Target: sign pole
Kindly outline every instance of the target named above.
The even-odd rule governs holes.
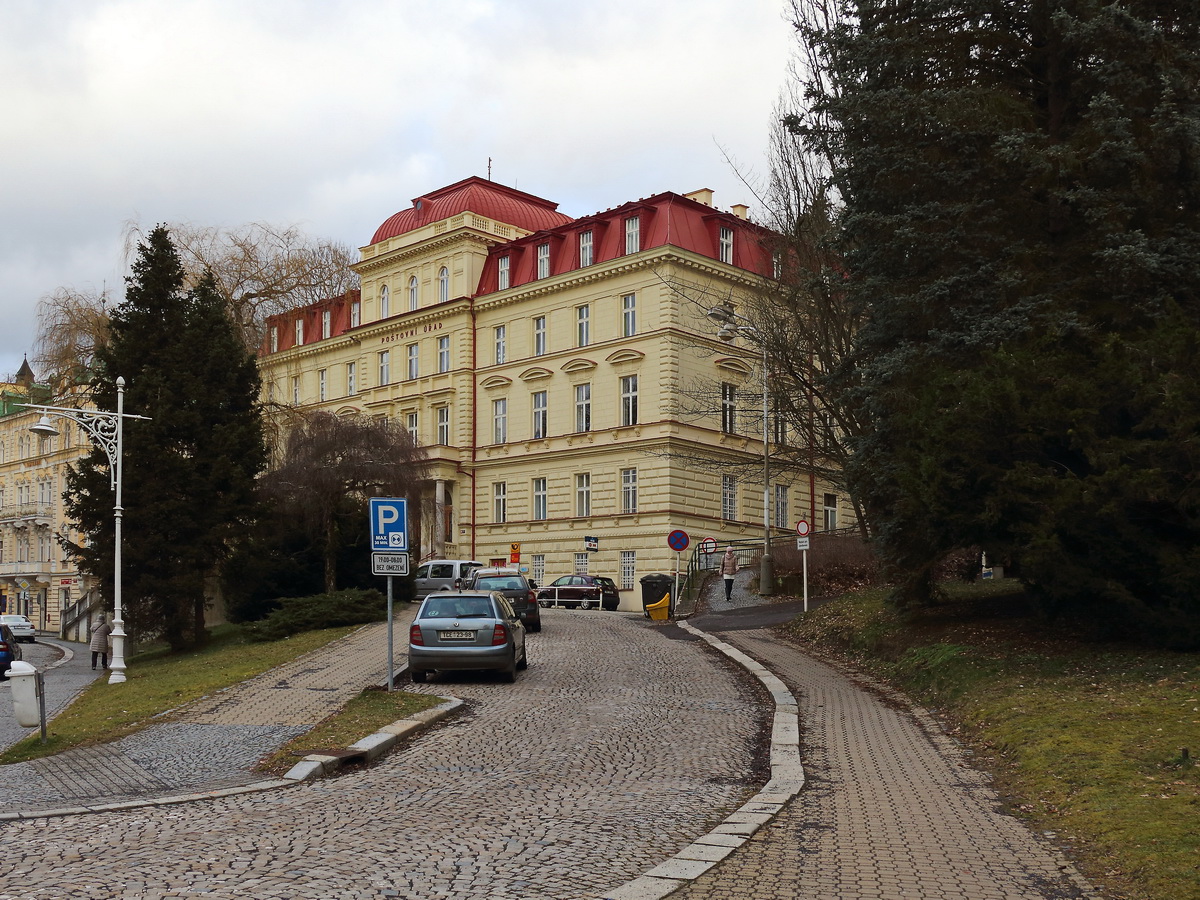
[[[670,613],[674,615],[674,607],[677,601],[679,589],[679,582],[680,564],[681,552],[677,550],[676,555],[675,577],[674,588],[672,595],[672,602],[670,605]]]
[[[387,579],[387,649],[388,681],[387,688],[388,692],[392,692],[394,688],[393,634],[393,577],[389,575]]]
[[[807,549],[802,551],[803,569],[803,612],[808,613],[808,592]]]

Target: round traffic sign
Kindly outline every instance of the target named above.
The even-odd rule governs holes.
[[[796,530],[798,535],[802,537],[809,535],[810,531],[810,526],[808,522],[802,519],[797,523]]]
[[[678,552],[686,549],[690,542],[689,536],[683,530],[673,530],[668,536],[668,544],[670,548]]]
[[[700,542],[699,548],[702,553],[711,554],[716,552],[717,545],[714,538],[709,537],[704,539]]]

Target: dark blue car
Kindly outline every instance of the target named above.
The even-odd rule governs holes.
[[[7,677],[8,671],[12,663],[23,658],[18,641],[9,626],[0,624],[0,673]]]

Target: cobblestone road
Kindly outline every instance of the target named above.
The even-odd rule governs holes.
[[[0,867],[0,900],[67,897],[350,898],[380,897],[518,900],[593,898],[649,869],[707,829],[758,788],[750,774],[763,720],[745,675],[712,655],[705,644],[633,615],[545,609],[545,631],[530,636],[531,666],[512,686],[486,676],[443,676],[420,688],[426,692],[465,698],[466,712],[422,736],[372,769],[294,788],[179,805],[12,823],[6,829]]]

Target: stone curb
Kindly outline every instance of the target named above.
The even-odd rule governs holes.
[[[794,696],[781,680],[760,663],[734,647],[684,621],[676,621],[677,626],[703,639],[719,651],[740,664],[760,680],[771,694],[776,706],[772,728],[770,752],[771,779],[759,792],[709,833],[700,837],[669,859],[651,869],[643,875],[605,894],[600,900],[660,900],[702,875],[747,841],[764,825],[771,821],[804,787],[805,775],[800,755],[798,706]]]
[[[345,765],[362,762],[371,762],[389,752],[402,740],[413,737],[445,718],[465,704],[459,698],[448,698],[446,702],[383,727],[380,731],[361,739],[347,748],[348,754],[337,756],[314,754],[305,757],[284,775],[283,779],[291,783],[298,783],[332,775]]]

